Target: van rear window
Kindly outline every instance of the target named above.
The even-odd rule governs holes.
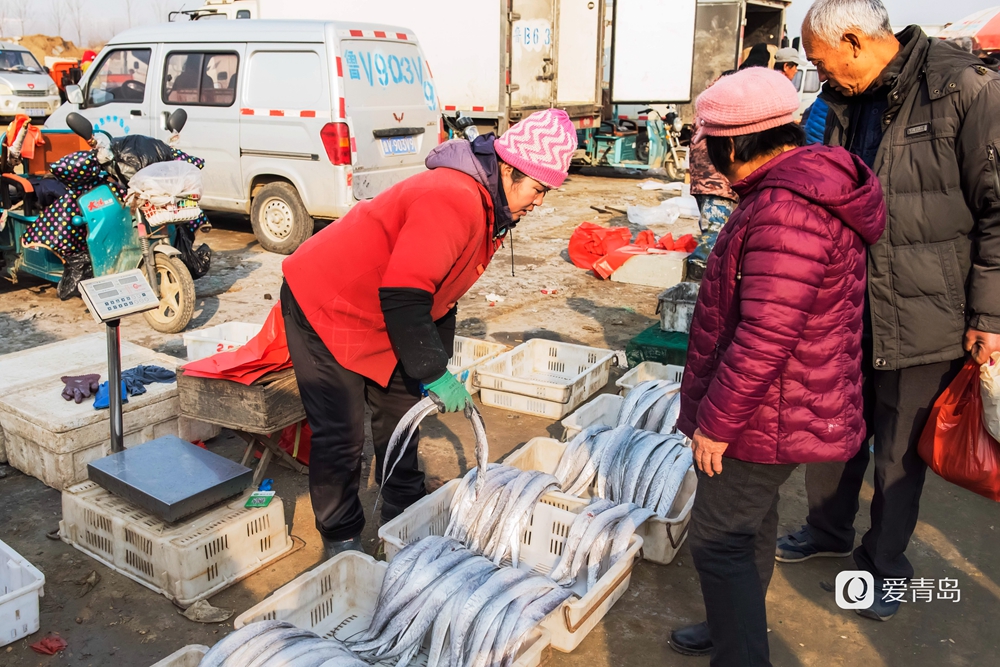
[[[417,46],[411,43],[376,40],[344,40],[341,45],[343,56],[343,73],[347,95],[352,106],[383,107],[406,105],[425,105],[431,111],[437,111],[437,94],[432,81],[429,68]]]

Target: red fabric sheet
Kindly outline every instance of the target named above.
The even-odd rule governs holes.
[[[182,369],[185,375],[207,378],[228,379],[248,386],[264,375],[293,367],[288,350],[283,319],[278,301],[272,309],[259,334],[241,347],[231,351],[223,352],[186,364]]]

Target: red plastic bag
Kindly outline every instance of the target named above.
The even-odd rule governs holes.
[[[49,635],[43,639],[28,646],[35,652],[44,655],[54,655],[67,648],[68,644],[64,639],[56,635]]]
[[[183,371],[185,375],[208,378],[228,379],[248,386],[264,375],[291,367],[292,365],[285,336],[285,329],[279,301],[273,307],[260,332],[243,346],[231,351],[223,352],[183,365]]]
[[[627,227],[606,228],[589,222],[584,222],[576,228],[570,238],[568,252],[571,260],[578,268],[591,269],[597,261],[617,249],[629,244],[631,240],[631,233]]]
[[[279,447],[305,465],[309,465],[309,460],[311,448],[311,437],[312,433],[307,420],[303,420],[300,422],[287,427],[282,432],[279,441]]]
[[[657,244],[658,248],[668,251],[693,252],[697,246],[697,242],[691,234],[687,234],[674,241],[672,234],[669,233],[662,237]]]
[[[1000,501],[1000,444],[990,436],[983,423],[983,408],[980,393],[979,365],[970,359],[934,404],[918,445],[918,453],[932,470],[947,481],[996,501]]]

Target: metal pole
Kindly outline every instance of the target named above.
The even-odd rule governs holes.
[[[109,378],[110,420],[111,450],[113,454],[124,450],[123,437],[123,427],[121,377],[122,372],[121,365],[119,319],[106,321]]]

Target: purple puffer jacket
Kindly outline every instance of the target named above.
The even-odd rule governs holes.
[[[691,437],[697,427],[714,440],[729,443],[725,456],[751,462],[774,464],[847,460],[857,452],[865,437],[862,400],[862,335],[866,282],[866,246],[880,239],[887,217],[879,181],[862,161],[841,148],[810,146],[783,153],[734,186],[742,201],[721,233],[709,259],[694,314],[682,390],[680,430]]]

